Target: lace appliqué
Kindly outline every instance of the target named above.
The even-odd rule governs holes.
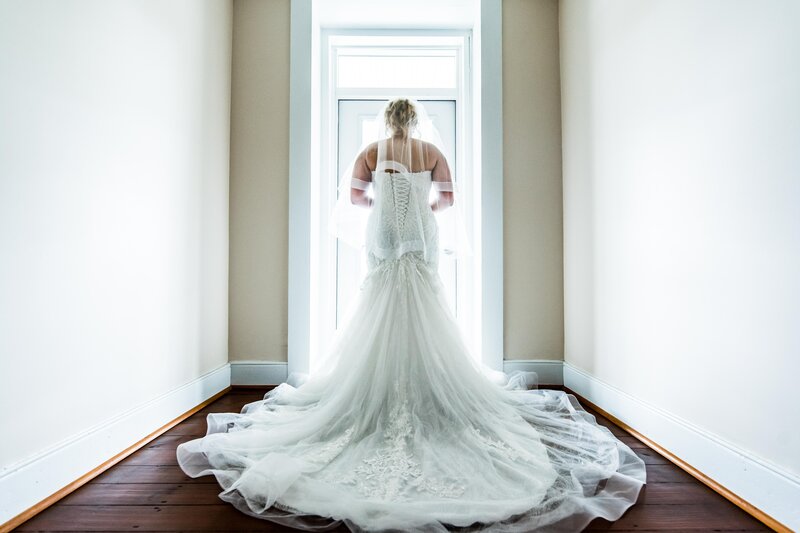
[[[514,448],[510,446],[505,442],[499,439],[481,433],[479,429],[473,427],[469,430],[486,445],[512,461],[519,461],[537,465],[541,464],[542,459],[526,450]]]
[[[352,426],[339,436],[333,440],[327,443],[318,450],[315,450],[313,456],[309,457],[308,460],[317,463],[325,464],[329,463],[338,456],[351,439],[355,428]]]
[[[340,483],[352,485],[365,497],[371,499],[392,500],[407,499],[410,492],[421,492],[444,498],[457,498],[465,492],[466,487],[452,480],[435,479],[424,475],[409,446],[407,440],[413,434],[407,399],[395,404],[390,414],[390,423],[384,434],[386,446],[377,451],[373,457],[366,459],[349,474],[339,479]]]
[[[481,433],[480,430],[473,427],[471,430],[473,434],[489,447],[494,449],[512,460],[516,460],[523,456],[518,451],[512,448],[507,444],[501,440],[490,437]]]

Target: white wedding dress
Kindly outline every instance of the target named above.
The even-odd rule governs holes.
[[[432,184],[431,171],[410,172],[404,167],[401,172],[373,172],[374,204],[368,218],[366,245],[369,269],[344,326],[339,329],[322,368],[297,387],[283,383],[266,394],[264,399],[245,405],[239,413],[209,413],[207,435],[180,445],[176,454],[181,468],[191,477],[213,474],[223,489],[219,497],[249,515],[308,530],[323,531],[344,525],[352,531],[579,531],[597,516],[614,521],[635,502],[646,477],[644,461],[579,406],[574,396],[555,390],[527,389],[517,374],[503,386],[489,379],[480,365],[469,355],[456,320],[451,314],[438,273],[438,235],[435,215],[427,203]]]

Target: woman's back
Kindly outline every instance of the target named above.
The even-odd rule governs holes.
[[[438,230],[433,212],[430,206],[431,170],[410,171],[405,164],[389,159],[379,162],[372,174],[374,202],[367,224],[366,249],[370,266],[374,266],[380,261],[398,258],[407,252],[419,252],[425,262],[433,266],[438,263]]]
[[[436,199],[430,194],[435,175],[450,181],[449,169],[440,151],[433,145],[419,139],[401,136],[394,136],[374,143],[367,148],[365,156],[367,166],[373,168],[371,175],[374,197],[372,211],[367,223],[366,247],[370,266],[374,266],[380,261],[399,258],[406,253],[419,253],[424,261],[434,267],[438,264],[438,226],[430,203]]]
[[[394,161],[400,163],[410,172],[432,171],[439,160],[440,153],[434,145],[426,141],[414,138],[393,137],[372,143],[367,149],[367,161],[369,168],[377,170],[382,161]]]

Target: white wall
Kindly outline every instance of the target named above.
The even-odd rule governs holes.
[[[794,393],[800,373],[800,116],[800,4],[790,0],[751,1],[627,0],[603,1],[564,0],[561,4],[561,43],[563,130],[566,362],[733,445],[789,474],[800,476],[800,405]]]
[[[176,0],[159,2],[86,0],[8,1],[0,4],[0,353],[0,465],[3,471],[76,435],[161,396],[227,363],[228,189],[231,25],[231,2]]]
[[[235,0],[234,5],[231,183],[231,286],[230,361],[286,361],[288,325],[287,286],[289,145],[288,140],[290,0]],[[558,0],[504,0],[503,5],[504,227],[504,327],[505,359],[561,359],[563,355],[561,183],[558,41]]]

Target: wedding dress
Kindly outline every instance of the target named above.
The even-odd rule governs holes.
[[[236,413],[209,413],[207,435],[177,446],[179,466],[191,477],[213,474],[223,489],[219,497],[249,515],[306,530],[323,531],[344,525],[352,531],[580,531],[595,517],[617,520],[636,500],[645,479],[645,462],[581,407],[574,396],[557,390],[527,389],[519,375],[511,375],[505,385],[492,381],[470,354],[449,306],[437,269],[439,253],[436,217],[428,202],[432,190],[451,191],[452,182],[438,181],[435,170],[413,170],[413,157],[403,163],[387,156],[368,180],[354,178],[353,187],[371,186],[373,193],[365,241],[369,269],[343,327],[339,329],[322,367],[298,387],[283,383]]]

